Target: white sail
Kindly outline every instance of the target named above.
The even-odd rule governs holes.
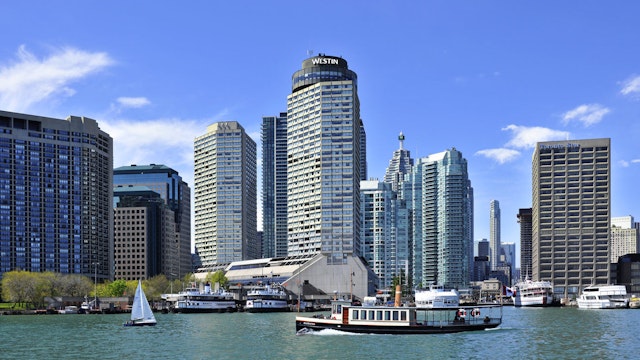
[[[131,322],[137,324],[155,324],[156,320],[142,288],[140,279],[139,281],[134,298],[131,314]]]

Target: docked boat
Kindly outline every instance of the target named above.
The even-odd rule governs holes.
[[[290,311],[287,299],[288,297],[287,293],[279,285],[272,286],[268,284],[266,286],[254,289],[247,292],[247,299],[245,307],[245,311],[253,313],[262,312],[283,312]]]
[[[332,304],[330,316],[317,315],[313,317],[296,316],[296,332],[301,335],[328,329],[352,333],[375,334],[427,334],[450,333],[497,328],[502,322],[502,306],[498,304],[468,307],[446,308],[371,306],[366,305],[358,306],[353,306],[350,300],[334,300]]]
[[[153,326],[157,323],[154,315],[144,292],[142,287],[140,279],[135,293],[135,294],[131,311],[131,320],[124,323],[123,326]]]
[[[580,296],[577,301],[579,309],[604,309],[627,308],[629,305],[629,299],[627,295],[626,288],[624,285],[605,285],[599,286],[594,285],[584,288]]]
[[[512,296],[514,306],[519,307],[542,307],[556,305],[553,294],[553,285],[548,281],[534,281],[526,279],[515,284],[515,291]]]
[[[177,299],[172,310],[177,313],[200,313],[223,312],[236,312],[237,308],[233,293],[228,292],[223,289],[215,291],[211,290],[211,284],[206,283],[202,292],[195,286],[186,289],[178,293]]]
[[[431,285],[428,290],[416,290],[415,295],[415,306],[419,308],[436,308],[434,309],[443,308],[458,308],[460,304],[459,294],[455,289],[447,290],[446,291],[442,285]]]
[[[58,310],[59,314],[78,314],[79,312],[79,310],[77,306],[65,306],[65,308],[60,310]]]

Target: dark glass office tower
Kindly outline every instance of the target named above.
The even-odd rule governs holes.
[[[288,245],[287,234],[287,113],[280,113],[280,116],[273,116],[263,117],[262,126],[262,215],[263,219],[262,252],[262,257],[266,258],[287,256]]]
[[[0,274],[17,269],[35,272],[49,271],[72,274],[80,274],[101,279],[112,279],[113,239],[112,181],[113,145],[112,138],[100,128],[95,120],[83,117],[70,116],[65,120],[39,116],[0,111]]]
[[[176,237],[174,241],[177,248],[176,259],[171,259],[172,264],[175,260],[176,265],[171,267],[172,270],[165,273],[168,278],[180,278],[193,271],[191,260],[191,212],[190,189],[176,170],[161,164],[150,164],[148,165],[138,165],[124,166],[114,169],[114,183],[115,189],[133,186],[144,186],[159,194],[161,198],[174,213],[175,233]]]

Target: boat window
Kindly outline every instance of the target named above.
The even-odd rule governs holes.
[[[367,318],[367,312],[366,310],[362,310],[361,312],[361,316],[362,320],[366,320]]]
[[[358,320],[359,316],[359,310],[352,310],[352,319],[357,320]]]
[[[369,318],[370,320],[374,320],[375,319],[374,315],[374,311],[372,310],[370,310],[369,313]]]
[[[385,311],[385,320],[391,320],[391,316],[390,316],[391,314],[390,313],[392,312],[388,311]]]
[[[383,311],[380,310],[376,311],[376,320],[382,320],[382,312]]]
[[[392,315],[392,320],[397,320],[395,321],[399,320],[399,312],[397,311],[393,311],[392,313],[393,317]]]
[[[401,311],[400,313],[401,319],[402,321],[406,321],[407,319],[407,312],[405,311]]]

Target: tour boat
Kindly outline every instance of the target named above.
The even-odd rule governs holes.
[[[131,320],[123,324],[125,326],[153,326],[157,323],[154,315],[145,295],[144,291],[142,290],[141,281],[139,281],[135,294],[131,311]]]
[[[553,285],[548,281],[534,281],[526,279],[515,284],[515,291],[512,296],[514,306],[519,307],[542,307],[555,305],[553,293]]]
[[[459,294],[455,289],[447,290],[446,291],[442,285],[431,285],[428,290],[416,290],[415,295],[415,306],[419,308],[459,308]]]
[[[234,294],[221,289],[217,291],[212,291],[209,282],[204,287],[204,292],[194,286],[186,289],[178,293],[177,300],[172,311],[178,313],[200,313],[223,312],[233,312],[237,311],[236,302],[234,298]]]
[[[450,308],[435,308],[396,306],[373,306],[367,305],[353,306],[351,300],[333,300],[330,316],[317,315],[312,317],[296,316],[296,332],[300,335],[328,329],[352,333],[373,334],[428,334],[449,333],[496,328],[502,323],[502,306],[498,304],[478,306]]]
[[[287,300],[288,296],[286,292],[278,285],[272,286],[268,284],[266,286],[250,290],[247,293],[247,299],[245,307],[245,311],[254,313],[261,312],[285,312],[290,310]]]
[[[604,309],[627,308],[629,305],[629,299],[627,295],[626,288],[624,285],[605,285],[599,286],[594,285],[584,288],[580,296],[577,301],[579,309]]]

